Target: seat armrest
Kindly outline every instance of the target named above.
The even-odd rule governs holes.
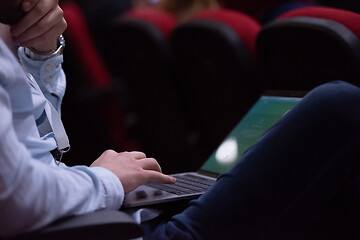
[[[38,231],[20,236],[15,239],[57,239],[61,240],[70,239],[113,239],[128,239],[140,237],[143,235],[142,228],[132,217],[125,213],[120,211],[98,211],[82,215],[69,217],[61,219]]]

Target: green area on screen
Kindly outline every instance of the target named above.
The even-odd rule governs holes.
[[[299,102],[302,98],[288,97],[266,96],[262,96],[245,116],[237,125],[205,163],[201,169],[207,171],[221,174],[227,172],[239,159],[247,149],[253,145],[264,133],[268,129]]]

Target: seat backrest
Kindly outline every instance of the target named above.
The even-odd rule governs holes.
[[[176,25],[177,21],[174,16],[165,12],[149,8],[145,8],[143,9],[134,9],[127,12],[122,16],[116,20],[113,26],[113,34],[111,42],[114,48],[113,50],[114,56],[118,64],[118,73],[121,78],[130,79],[134,79],[146,77],[147,79],[151,78],[155,74],[161,74],[166,72],[166,66],[168,55],[168,44],[167,39]],[[142,72],[138,70],[142,68]]]
[[[197,148],[203,150],[202,160],[210,155],[213,150],[228,133],[256,98],[260,91],[254,74],[255,62],[255,41],[257,34],[260,30],[260,25],[251,17],[236,11],[224,9],[202,11],[194,15],[190,20],[179,25],[174,32],[171,38],[171,43],[174,61],[172,78],[176,81],[185,101],[188,121],[192,126],[193,135],[198,139],[200,146]]]
[[[112,57],[117,60],[119,78],[125,82],[129,106],[128,107],[132,112],[133,119],[132,134],[140,141],[141,149],[149,155],[156,157],[164,172],[173,172],[186,170],[186,164],[181,160],[187,158],[182,154],[186,154],[186,135],[183,112],[174,83],[169,77],[170,53],[168,38],[177,24],[176,18],[172,15],[166,12],[149,8],[142,9],[134,9],[126,13],[114,23],[113,38],[112,36],[115,57]]]
[[[61,4],[68,27],[64,34],[67,40],[64,57],[64,70],[67,75],[67,93],[63,103],[63,112],[62,117],[71,140],[72,150],[67,154],[67,158],[72,160],[71,164],[82,164],[89,165],[91,159],[95,159],[102,153],[104,149],[111,147],[115,149],[126,149],[128,141],[124,121],[124,115],[122,107],[122,100],[119,96],[119,89],[114,86],[113,78],[94,42],[82,10],[76,2],[68,1]]]
[[[262,29],[257,40],[257,50],[259,62],[263,73],[264,84],[267,88],[305,90],[309,90],[316,86],[328,81],[335,80],[344,80],[355,84],[359,84],[360,76],[360,15],[352,12],[324,7],[310,7],[301,9],[290,11],[281,16],[278,20],[269,24]]]
[[[66,34],[71,41],[72,49],[75,50],[74,54],[80,61],[79,65],[83,68],[82,71],[90,81],[86,83],[89,84],[96,88],[104,88],[108,87],[111,83],[111,76],[106,67],[93,41],[91,36],[85,19],[81,10],[77,4],[73,2],[67,2],[61,5],[64,12],[64,16],[68,23]]]

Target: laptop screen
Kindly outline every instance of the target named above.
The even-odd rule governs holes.
[[[209,172],[221,174],[227,172],[249,147],[253,145],[264,133],[267,130],[284,115],[299,102],[303,98],[299,97],[275,96],[263,95],[252,107],[249,111],[236,126],[220,145],[214,153],[209,158],[201,168],[201,170]]]

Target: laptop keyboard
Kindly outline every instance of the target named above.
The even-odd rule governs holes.
[[[145,185],[161,190],[175,194],[180,195],[199,193],[206,191],[209,187],[213,185],[216,180],[217,179],[210,179],[198,176],[196,176],[189,174],[184,174],[186,175],[173,176],[177,179],[175,184],[164,184],[150,183]]]

